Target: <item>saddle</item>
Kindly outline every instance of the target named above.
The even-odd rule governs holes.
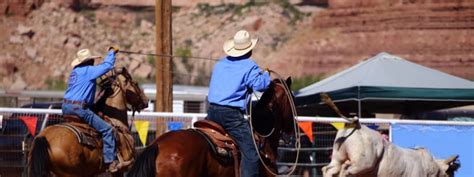
[[[63,115],[64,119],[68,122],[54,125],[64,127],[72,131],[76,136],[80,144],[93,149],[98,148],[102,149],[103,142],[101,137],[99,133],[80,118],[75,115]],[[117,120],[113,119],[104,118],[104,120],[112,126],[113,130],[113,135],[116,139],[116,143],[117,157],[120,162],[133,161],[134,159],[133,154],[135,154],[135,151],[133,138],[127,126],[126,126],[121,122]],[[132,165],[130,162],[129,165],[121,168],[126,169]]]
[[[91,148],[95,148],[102,147],[102,141],[100,141],[101,138],[99,133],[93,128],[89,126],[86,124],[75,122],[66,122],[68,123],[64,123],[56,125],[54,126],[58,126],[66,128],[70,130],[75,134],[77,139],[78,139],[79,143],[83,145]]]
[[[237,145],[235,141],[231,138],[229,134],[226,133],[223,127],[216,123],[210,120],[204,119],[205,120],[200,120],[194,123],[195,131],[204,137],[210,146],[212,151],[218,159],[227,162],[233,162],[235,171],[235,175],[236,177],[240,176],[240,153]]]

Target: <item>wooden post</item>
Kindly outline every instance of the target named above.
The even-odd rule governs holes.
[[[156,76],[156,88],[155,107],[155,111],[162,112],[172,112],[172,85],[173,81],[172,70],[172,58],[167,56],[172,55],[172,46],[171,21],[172,11],[171,0],[156,0],[155,12],[156,34],[156,53],[166,55],[164,56],[157,56],[155,64]]]

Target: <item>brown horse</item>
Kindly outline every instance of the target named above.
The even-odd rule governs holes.
[[[150,145],[149,145],[139,157],[128,174],[129,177],[166,177],[170,176],[177,177],[230,177],[235,175],[233,163],[224,163],[216,158],[205,138],[192,129],[187,129],[165,133],[159,137]],[[265,91],[258,103],[253,107],[252,114],[252,119],[254,127],[263,127],[263,132],[273,132],[268,137],[259,139],[259,145],[263,160],[270,168],[274,172],[276,172],[277,149],[282,133],[294,134],[294,117],[291,109],[289,96],[294,97],[290,92],[285,91],[285,83],[279,80],[274,80],[267,91]],[[270,173],[261,165],[260,170],[261,176],[275,176]],[[291,85],[291,80],[289,77],[286,82],[287,86]]]
[[[51,172],[60,177],[89,177],[94,176],[105,171],[105,166],[103,165],[102,140],[96,148],[89,147],[80,144],[74,132],[66,127],[56,125],[48,127],[39,133],[35,139],[30,153],[29,164],[29,172],[31,177],[49,176]],[[125,68],[121,69],[115,69],[105,75],[105,77],[100,84],[103,90],[103,96],[99,99],[95,105],[95,112],[102,117],[110,120],[116,129],[128,132],[128,119],[127,112],[129,105],[135,112],[147,108],[148,100],[136,82],[132,80],[131,76]],[[134,150],[129,153],[121,152],[121,157],[126,160],[134,158]],[[133,144],[121,143],[117,143],[117,148],[124,146],[133,149]],[[119,171],[112,176],[123,176],[123,172]],[[130,133],[125,133],[126,138],[132,138]]]

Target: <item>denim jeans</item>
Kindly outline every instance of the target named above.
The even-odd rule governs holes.
[[[62,111],[63,115],[76,115],[80,117],[87,123],[95,129],[101,134],[103,141],[103,149],[104,163],[111,163],[115,158],[115,141],[112,131],[113,133],[112,127],[108,124],[91,110],[80,105],[74,104],[67,104],[63,103],[62,107]]]
[[[207,119],[211,120],[221,125],[225,129],[227,133],[233,137],[239,147],[242,156],[240,165],[241,167],[241,177],[259,177],[259,158],[253,142],[250,127],[248,121],[243,118],[243,113],[240,109],[217,105],[211,104],[208,111]]]

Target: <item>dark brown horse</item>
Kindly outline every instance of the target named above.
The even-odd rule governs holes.
[[[80,144],[76,136],[72,130],[65,127],[56,125],[48,127],[39,133],[35,139],[30,153],[29,164],[30,176],[37,177],[49,176],[51,172],[60,177],[91,177],[96,175],[105,171],[105,166],[103,165],[102,144],[95,148],[88,147]],[[103,89],[103,96],[98,101],[95,106],[97,114],[108,119],[116,126],[124,130],[128,130],[128,124],[127,107],[131,107],[135,112],[146,108],[148,104],[148,100],[136,82],[132,80],[131,76],[125,68],[121,69],[116,69],[106,74],[100,85]],[[121,152],[121,157],[126,160],[134,158],[134,150],[129,153]],[[117,147],[128,146],[131,144],[122,143],[117,143]],[[113,176],[123,176],[123,172],[119,171]],[[125,133],[125,137],[133,139],[130,134]]]
[[[164,134],[159,137],[150,145],[149,145],[139,157],[128,174],[129,177],[205,177],[231,177],[235,175],[233,163],[224,163],[216,158],[205,138],[192,129],[169,132]],[[269,88],[262,96],[258,103],[253,107],[252,114],[252,118],[254,127],[264,127],[262,131],[273,132],[268,137],[260,139],[261,144],[259,145],[263,160],[268,165],[273,172],[276,172],[277,147],[282,133],[294,134],[294,117],[291,109],[289,96],[294,97],[290,92],[285,91],[285,85],[279,80],[274,80],[271,84]],[[260,170],[261,176],[274,176],[261,165]],[[292,83],[290,78],[285,82],[288,86]]]

